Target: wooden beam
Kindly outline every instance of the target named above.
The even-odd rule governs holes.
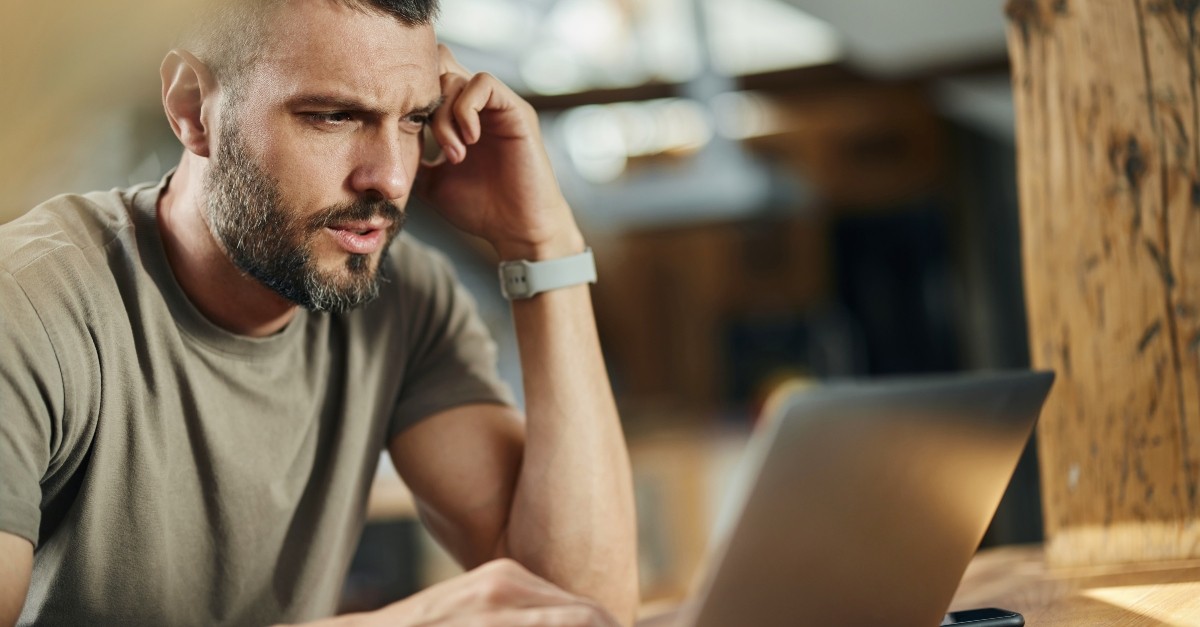
[[[1197,97],[1198,0],[1010,0],[1008,37],[1015,95],[1024,270],[1033,364],[1058,370],[1059,376],[1039,428],[1048,563],[1054,566],[1129,562],[1200,557],[1200,139],[1200,101]]]

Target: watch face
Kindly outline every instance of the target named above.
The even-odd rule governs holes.
[[[531,287],[529,283],[527,267],[528,262],[523,261],[503,262],[499,269],[502,294],[509,300],[528,298],[531,294]]]

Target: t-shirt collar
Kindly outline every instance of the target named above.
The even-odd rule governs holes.
[[[267,357],[277,354],[292,344],[308,320],[309,312],[302,307],[282,330],[270,336],[259,338],[236,334],[214,324],[196,308],[177,281],[171,268],[157,225],[157,203],[174,173],[173,168],[156,185],[150,184],[132,190],[132,206],[142,264],[157,285],[178,327],[186,334],[212,350],[243,357]]]

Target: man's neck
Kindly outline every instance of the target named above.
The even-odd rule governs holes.
[[[236,334],[252,337],[264,337],[282,330],[294,316],[298,307],[237,268],[212,234],[202,213],[204,160],[186,151],[176,172],[158,200],[157,225],[174,276],[188,298],[205,317],[218,326]]]

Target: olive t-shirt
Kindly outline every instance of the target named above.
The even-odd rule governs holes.
[[[388,438],[435,412],[466,403],[510,403],[511,395],[495,374],[495,347],[444,258],[402,234],[389,249],[380,298],[344,315],[300,311],[280,333],[259,340],[232,334],[212,324],[192,305],[172,275],[156,225],[156,204],[166,180],[125,190],[56,197],[0,229],[0,530],[29,539],[36,546],[32,582],[19,624],[250,625],[318,618],[332,614],[364,521],[365,499]]]

